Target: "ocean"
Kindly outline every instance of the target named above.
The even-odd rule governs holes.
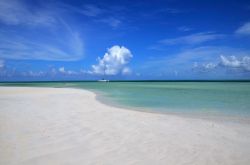
[[[0,86],[24,86],[47,87],[55,87],[60,88],[64,87],[71,88],[87,89],[97,93],[99,100],[107,104],[129,108],[134,110],[138,110],[162,113],[174,113],[198,115],[219,116],[250,117],[250,82],[196,82],[184,82],[180,81],[176,82],[172,81],[168,82],[144,82],[140,81],[138,82],[47,82],[13,83],[0,83]]]

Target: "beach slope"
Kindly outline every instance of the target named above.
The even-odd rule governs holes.
[[[157,114],[133,111],[109,106],[101,103],[95,99],[96,95],[89,91],[77,89],[55,88],[8,87],[0,87],[0,165],[19,165],[23,164],[28,165],[80,165],[84,164],[121,165],[150,165],[154,164],[159,165],[178,165],[182,164],[199,165],[224,165],[245,165],[250,164],[250,125],[246,123],[215,122],[215,121],[169,115]]]

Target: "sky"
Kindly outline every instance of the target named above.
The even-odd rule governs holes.
[[[250,1],[245,0],[192,0],[153,0],[146,0],[142,1],[136,0],[52,0],[0,0],[0,81],[28,81],[80,80],[97,80],[103,78],[113,80],[192,80],[199,79],[204,80],[225,79],[250,79]]]

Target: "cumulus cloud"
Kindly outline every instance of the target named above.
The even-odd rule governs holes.
[[[129,75],[133,72],[132,71],[129,67],[126,67],[122,69],[122,74],[125,75]]]
[[[226,57],[222,55],[220,56],[221,60],[221,64],[224,66],[235,67],[240,67],[241,63],[235,56]]]
[[[227,57],[222,55],[220,56],[221,62],[220,60],[220,65],[225,67],[236,68],[243,69],[247,71],[250,71],[250,58],[249,56],[245,56],[241,58],[238,58],[234,56],[231,56]]]
[[[0,77],[6,77],[4,78],[13,77],[17,77],[34,78],[44,78],[60,76],[70,77],[71,76],[79,76],[83,75],[88,74],[86,71],[82,70],[83,69],[76,71],[64,69],[66,68],[62,66],[58,68],[50,68],[49,70],[41,71],[33,70],[29,70],[21,71],[23,70],[18,70],[15,68],[10,67],[1,69],[1,66],[4,67],[4,65],[1,65],[0,68]]]
[[[60,73],[68,75],[74,75],[79,74],[77,72],[70,70],[65,70],[65,68],[63,67],[61,67],[58,69],[59,73]]]
[[[107,51],[103,57],[103,58],[98,57],[98,64],[96,65],[92,65],[92,73],[96,74],[115,75],[119,74],[120,73],[126,74],[132,71],[127,67],[127,65],[133,56],[130,51],[130,50],[123,46],[121,46],[115,45],[107,50]]]
[[[214,69],[217,65],[213,63],[206,63],[208,64],[203,64],[203,67],[206,69]]]
[[[209,71],[215,69],[218,65],[218,64],[210,62],[208,63],[206,63],[198,64],[196,61],[193,65],[193,69],[201,71]]]
[[[35,72],[33,71],[28,71],[27,74],[27,76],[36,77],[44,76],[46,74],[42,71]]]
[[[228,69],[235,69],[245,71],[250,71],[250,57],[248,56],[239,57],[233,56],[225,56],[221,55],[218,62],[211,62],[199,64],[196,61],[193,65],[193,69],[197,69],[201,71],[207,71],[222,67]]]
[[[250,35],[250,22],[248,22],[246,23],[240,27],[236,30],[236,34],[246,35]]]
[[[65,71],[64,67],[60,67],[58,70],[59,72],[64,73],[65,73]]]

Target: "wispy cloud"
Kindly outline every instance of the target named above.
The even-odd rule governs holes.
[[[181,26],[177,28],[179,31],[185,32],[193,30],[192,28],[185,26]]]
[[[183,13],[183,10],[182,10],[175,8],[168,8],[160,10],[160,12],[164,12],[168,13],[175,14]]]
[[[122,21],[121,23],[121,20],[118,19],[113,17],[109,17],[107,18],[97,19],[96,22],[101,22],[106,24],[112,27],[112,28],[116,28],[121,25]]]
[[[237,29],[235,33],[241,35],[250,35],[250,22],[246,22],[246,23],[242,25],[242,26]]]
[[[119,15],[117,9],[113,7],[114,8],[109,7],[109,8],[104,6],[100,7],[98,5],[94,4],[88,4],[78,7],[72,6],[64,3],[60,3],[60,6],[66,10],[67,11],[68,11],[80,14],[90,18],[93,22],[102,23],[112,27],[112,28],[116,28],[122,24],[121,18],[119,18]]]
[[[183,36],[175,38],[169,38],[159,41],[159,43],[166,45],[172,45],[181,44],[192,45],[199,44],[213,40],[222,38],[223,36],[223,35],[210,32],[207,32],[203,33],[197,33],[185,36]]]
[[[39,38],[41,39],[33,38],[26,38],[21,36],[17,36],[13,35],[10,37],[9,33],[5,34],[0,34],[0,57],[6,59],[22,59],[45,60],[69,61],[81,59],[83,56],[83,46],[82,41],[78,33],[71,34],[70,32],[64,30],[64,37],[61,37],[62,40],[57,41],[49,36],[43,36],[46,38]]]
[[[13,26],[11,30],[0,30],[0,58],[9,59],[22,59],[45,60],[53,60],[64,61],[77,60],[83,58],[84,53],[84,49],[83,40],[80,33],[76,29],[71,27],[70,23],[64,20],[64,15],[57,11],[64,10],[59,7],[53,8],[46,7],[42,5],[40,6],[36,6],[35,10],[31,10],[29,5],[25,3],[25,1],[14,0],[12,1],[0,1],[0,22],[5,26]],[[17,32],[14,28],[18,29],[22,28],[22,31]],[[43,35],[39,35],[41,31]]]
[[[149,10],[146,12],[141,12],[140,14],[140,11],[138,16],[138,14],[134,17],[136,18],[150,20],[148,19],[153,20],[158,19],[160,17],[168,15],[167,16],[177,15],[185,12],[187,12],[176,8],[158,8],[156,9]],[[140,6],[141,8],[141,5]]]
[[[0,69],[4,67],[5,65],[5,64],[4,60],[1,60],[0,58]]]
[[[10,0],[12,1],[4,0],[0,0],[0,23],[7,25],[22,25],[40,27],[42,26],[47,27],[49,26],[52,27],[57,25],[60,18],[64,16],[61,15],[63,14],[68,16],[75,13],[89,17],[91,21],[105,24],[112,27],[112,28],[116,28],[121,25],[122,21],[120,17],[121,12],[117,11],[117,9],[103,5],[101,7],[95,4],[85,4],[81,6],[73,6],[69,4],[61,2],[55,3],[51,2],[48,4],[42,3],[33,9],[34,6],[31,7],[26,1],[18,0]]]
[[[100,8],[95,5],[91,4],[87,4],[89,5],[84,5],[82,11],[81,9],[81,13],[87,15],[87,16],[91,16],[92,17],[97,16],[102,13],[104,12],[104,10]]]
[[[31,10],[25,3],[25,1],[15,0],[7,1],[9,0],[1,0],[0,3],[0,22],[1,22],[8,25],[23,25],[34,26],[38,25],[47,26],[51,26],[55,24],[56,22],[55,16],[53,14],[55,13],[50,11],[45,8],[40,8],[35,10]]]
[[[86,4],[82,6],[74,6],[64,3],[59,3],[58,6],[60,6],[64,11],[68,11],[81,14],[88,17],[96,17],[104,13],[106,10],[97,6],[98,5],[90,4]]]

